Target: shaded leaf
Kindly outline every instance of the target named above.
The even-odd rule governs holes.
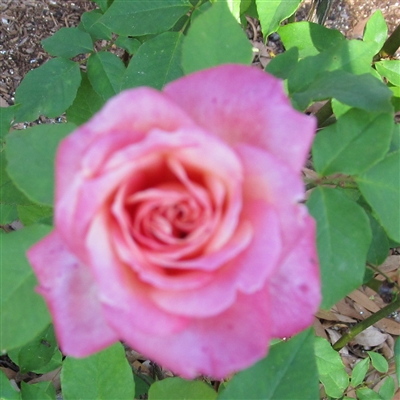
[[[81,17],[81,26],[94,40],[101,39],[107,40],[111,40],[112,36],[111,30],[103,24],[99,23],[98,20],[104,15],[98,10],[91,10],[93,11],[83,13]]]

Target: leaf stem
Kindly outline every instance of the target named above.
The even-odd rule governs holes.
[[[333,345],[333,349],[338,351],[344,347],[348,343],[356,336],[364,330],[371,326],[388,315],[396,311],[400,306],[400,295],[394,301],[364,320],[360,322],[356,325],[354,327],[350,328],[348,332],[344,335]]]

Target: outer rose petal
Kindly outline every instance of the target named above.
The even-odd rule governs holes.
[[[40,284],[38,290],[44,297],[51,311],[59,344],[64,353],[77,357],[81,357],[89,355],[106,347],[119,339],[119,335],[112,329],[104,319],[101,305],[98,299],[98,288],[88,268],[82,265],[76,258],[65,246],[58,233],[54,231],[28,251],[28,257],[34,269]]]
[[[243,142],[265,150],[289,165],[298,172],[306,160],[315,131],[316,123],[314,119],[294,110],[283,90],[281,81],[258,69],[237,65],[224,65],[191,74],[167,85],[163,90],[170,98],[190,115],[198,125],[217,135],[231,145]]]
[[[113,309],[108,310],[112,325],[118,330],[124,340],[132,347],[137,349],[151,359],[185,378],[190,379],[202,374],[221,379],[231,373],[249,366],[266,355],[268,348],[268,343],[272,337],[270,333],[271,325],[269,314],[270,305],[269,294],[265,289],[250,295],[239,295],[233,306],[215,317],[200,319],[193,318],[185,329],[179,332],[159,336],[146,334],[129,324],[121,324],[114,316]]]
[[[268,287],[271,295],[271,326],[274,337],[280,337],[291,336],[299,332],[312,324],[313,318],[313,314],[317,311],[321,300],[320,283],[318,261],[315,244],[315,222],[311,217],[307,216],[304,226],[303,235],[289,255],[284,260],[277,273],[273,275]]]

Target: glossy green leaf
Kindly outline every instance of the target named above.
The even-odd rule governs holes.
[[[21,400],[21,396],[11,384],[9,380],[3,371],[0,368],[0,399],[3,400]]]
[[[285,19],[291,16],[296,10],[301,2],[301,0],[268,1],[262,0],[255,0],[256,5],[258,14],[260,21],[262,30],[264,37],[265,37],[274,32],[278,29],[280,23]]]
[[[345,40],[338,43],[338,44],[314,56],[309,56],[299,61],[295,71],[290,77],[289,82],[289,89],[291,93],[300,92],[305,91],[308,87],[314,83],[318,76],[324,76],[323,71],[334,71],[338,70],[351,73],[351,76],[370,73],[372,57],[375,55],[375,43],[365,42],[354,40]],[[352,86],[352,90],[359,90],[361,87],[356,80],[356,85]],[[333,86],[340,84],[340,80],[333,82]],[[318,88],[320,84],[312,86]]]
[[[389,149],[393,130],[393,119],[391,114],[387,113],[381,114],[373,113],[357,109],[352,109],[340,117],[335,125],[332,125],[318,133],[315,139],[312,150],[315,169],[321,176],[325,176],[337,173],[352,175],[364,172],[379,161],[382,160]]]
[[[79,88],[75,99],[72,105],[67,109],[66,113],[68,122],[70,122],[76,125],[81,125],[92,117],[104,104],[104,100],[93,88],[88,78],[86,73],[82,73],[82,82]]]
[[[126,69],[125,66],[119,57],[112,53],[103,51],[91,55],[88,60],[87,65],[87,75],[92,86],[99,96],[106,100],[112,97],[116,94],[120,92],[121,82]]]
[[[362,387],[364,388],[358,389],[356,391],[357,399],[360,400],[382,400],[378,393],[372,390],[367,387]]]
[[[389,254],[390,247],[388,238],[386,232],[376,219],[370,214],[368,214],[370,220],[370,224],[372,233],[372,240],[368,252],[367,257],[367,261],[372,264],[377,266],[382,264],[385,261]]]
[[[7,163],[5,157],[5,151],[0,151],[0,224],[4,225],[9,224],[14,221],[18,219],[18,211],[17,207],[20,205],[23,206],[27,206],[32,204],[30,200],[17,188],[11,180],[7,173],[6,169]]]
[[[382,76],[388,79],[389,82],[396,86],[400,86],[400,60],[384,60],[377,62],[374,64],[376,69],[379,73]]]
[[[11,126],[11,123],[14,119],[16,112],[19,107],[19,105],[13,105],[15,106],[7,107],[0,107],[0,142],[2,141],[5,136],[9,131]]]
[[[182,54],[182,67],[186,74],[199,70],[227,63],[250,64],[252,60],[252,47],[245,33],[230,12],[225,2],[217,2],[212,5],[212,7],[196,18],[193,22],[183,43]]]
[[[343,363],[338,352],[335,351],[327,340],[321,337],[315,337],[315,342],[314,346],[318,371],[320,380],[323,384],[327,395],[336,398],[338,398],[342,396],[349,383],[349,378],[347,374]]]
[[[165,84],[182,76],[183,72],[181,66],[181,57],[183,34],[176,32],[167,32],[147,41],[140,47],[136,54],[131,60],[127,68],[124,76],[122,80],[122,89],[140,86],[149,86],[158,89],[162,89]],[[157,59],[157,63],[153,62]]]
[[[69,58],[75,57],[77,55],[83,53],[89,53],[93,51],[93,43],[90,35],[75,27],[68,27],[70,28],[63,27],[51,36],[41,42],[44,49],[50,54],[54,56]]]
[[[124,49],[131,55],[136,54],[136,53],[141,45],[140,41],[136,39],[124,36],[119,36],[115,42],[115,45]]]
[[[204,382],[200,381],[188,381],[175,376],[174,378],[168,378],[154,383],[150,386],[148,398],[150,400],[163,400],[167,399],[182,400],[213,400],[217,398],[217,393],[208,385]]]
[[[374,368],[379,372],[383,373],[387,373],[389,368],[389,365],[387,360],[380,354],[376,352],[371,351],[367,351],[368,354],[371,360],[371,362]]]
[[[52,358],[56,350],[57,346],[53,326],[49,325],[38,335],[30,342],[19,348],[11,350],[8,354],[9,356],[20,368],[21,373],[35,372],[48,364]]]
[[[112,36],[111,30],[103,24],[99,23],[98,21],[104,14],[98,10],[91,10],[93,11],[83,13],[81,17],[81,24],[79,27],[83,28],[94,40],[100,39],[107,40],[111,40]]]
[[[323,295],[322,308],[328,309],[339,300],[362,284],[364,274],[366,258],[372,236],[368,218],[365,212],[359,205],[337,190],[325,187],[317,187],[312,192],[307,204],[310,212],[317,222],[317,246],[320,263]]]
[[[283,79],[287,79],[296,67],[298,60],[298,48],[294,47],[278,55],[271,60],[266,66],[265,71],[273,75],[278,78]]]
[[[392,92],[385,85],[370,74],[356,75],[341,70],[331,71],[320,74],[315,80],[306,90],[292,94],[293,99],[298,105],[299,109],[305,110],[311,102],[335,98],[341,102],[353,107],[362,109],[373,112],[391,113],[393,109],[391,102]]]
[[[72,123],[62,124],[40,125],[21,131],[13,131],[7,138],[6,154],[8,163],[7,168],[8,174],[16,186],[29,198],[33,201],[42,204],[52,206],[54,195],[54,162],[56,150],[61,140],[76,128]]]
[[[52,118],[59,116],[72,104],[74,100],[81,81],[80,69],[78,63],[62,58],[55,58],[49,60],[37,69],[28,72],[16,90],[15,99],[16,103],[22,103],[16,114],[16,121],[32,121],[43,115]]]
[[[381,49],[387,38],[388,30],[386,22],[381,10],[376,10],[373,15],[369,19],[364,30],[363,40],[368,41],[375,42],[377,46],[376,47],[376,53]]]
[[[43,330],[50,322],[50,315],[42,297],[34,291],[37,282],[33,272],[25,256],[26,251],[35,243],[40,239],[49,233],[51,228],[46,226],[31,226],[12,233],[0,235],[0,247],[2,250],[2,261],[0,265],[2,278],[0,282],[1,287],[0,308],[0,350],[3,352],[25,345]]]
[[[352,371],[351,378],[351,386],[354,388],[361,384],[363,381],[369,368],[370,364],[370,360],[369,358],[365,358],[357,363],[354,367]]]
[[[394,350],[394,357],[396,369],[396,376],[399,383],[400,381],[400,335],[396,340]]]
[[[140,36],[150,34],[162,33],[172,28],[179,18],[189,12],[192,6],[189,0],[164,0],[160,1],[148,0],[115,0],[107,10],[99,21],[117,34],[127,36]]]
[[[400,184],[400,149],[386,156],[383,160],[360,176],[356,178],[360,190],[366,200],[374,211],[375,215],[382,225],[391,239],[400,242]]]
[[[333,47],[338,45],[342,41],[346,39],[338,30],[330,29],[315,23],[304,21],[293,23],[281,26],[278,30],[278,32],[287,51],[295,47],[298,49],[300,58],[316,55]]]
[[[51,382],[41,382],[36,384],[29,384],[22,381],[21,384],[21,396],[22,400],[56,400],[56,396],[55,392],[54,387]],[[45,385],[47,388],[49,383],[53,388],[53,393],[48,393],[45,389]]]
[[[394,398],[395,391],[396,389],[394,380],[391,376],[387,376],[384,380],[384,381],[378,392],[380,396],[383,400],[393,400]]]
[[[251,367],[236,374],[228,384],[226,388],[218,396],[218,400],[269,399],[269,400],[280,399],[291,399],[302,400],[317,399],[319,394],[318,381],[318,375],[314,352],[314,332],[310,329],[290,339],[271,346],[268,356]]]
[[[64,360],[61,376],[62,393],[65,400],[87,399],[120,400],[132,400],[134,395],[134,383],[132,370],[125,356],[125,352],[123,347],[120,343],[116,343],[108,348],[89,357],[79,359],[68,357]]]

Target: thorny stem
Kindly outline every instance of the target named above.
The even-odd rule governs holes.
[[[356,336],[363,331],[388,315],[396,311],[400,306],[400,295],[395,300],[377,312],[373,314],[353,327],[334,344],[333,347],[334,350],[338,351],[344,347],[348,343]]]
[[[396,52],[397,50],[400,46],[400,26],[399,24],[396,28],[386,41],[383,46],[379,54],[383,57],[389,56],[393,56]]]

